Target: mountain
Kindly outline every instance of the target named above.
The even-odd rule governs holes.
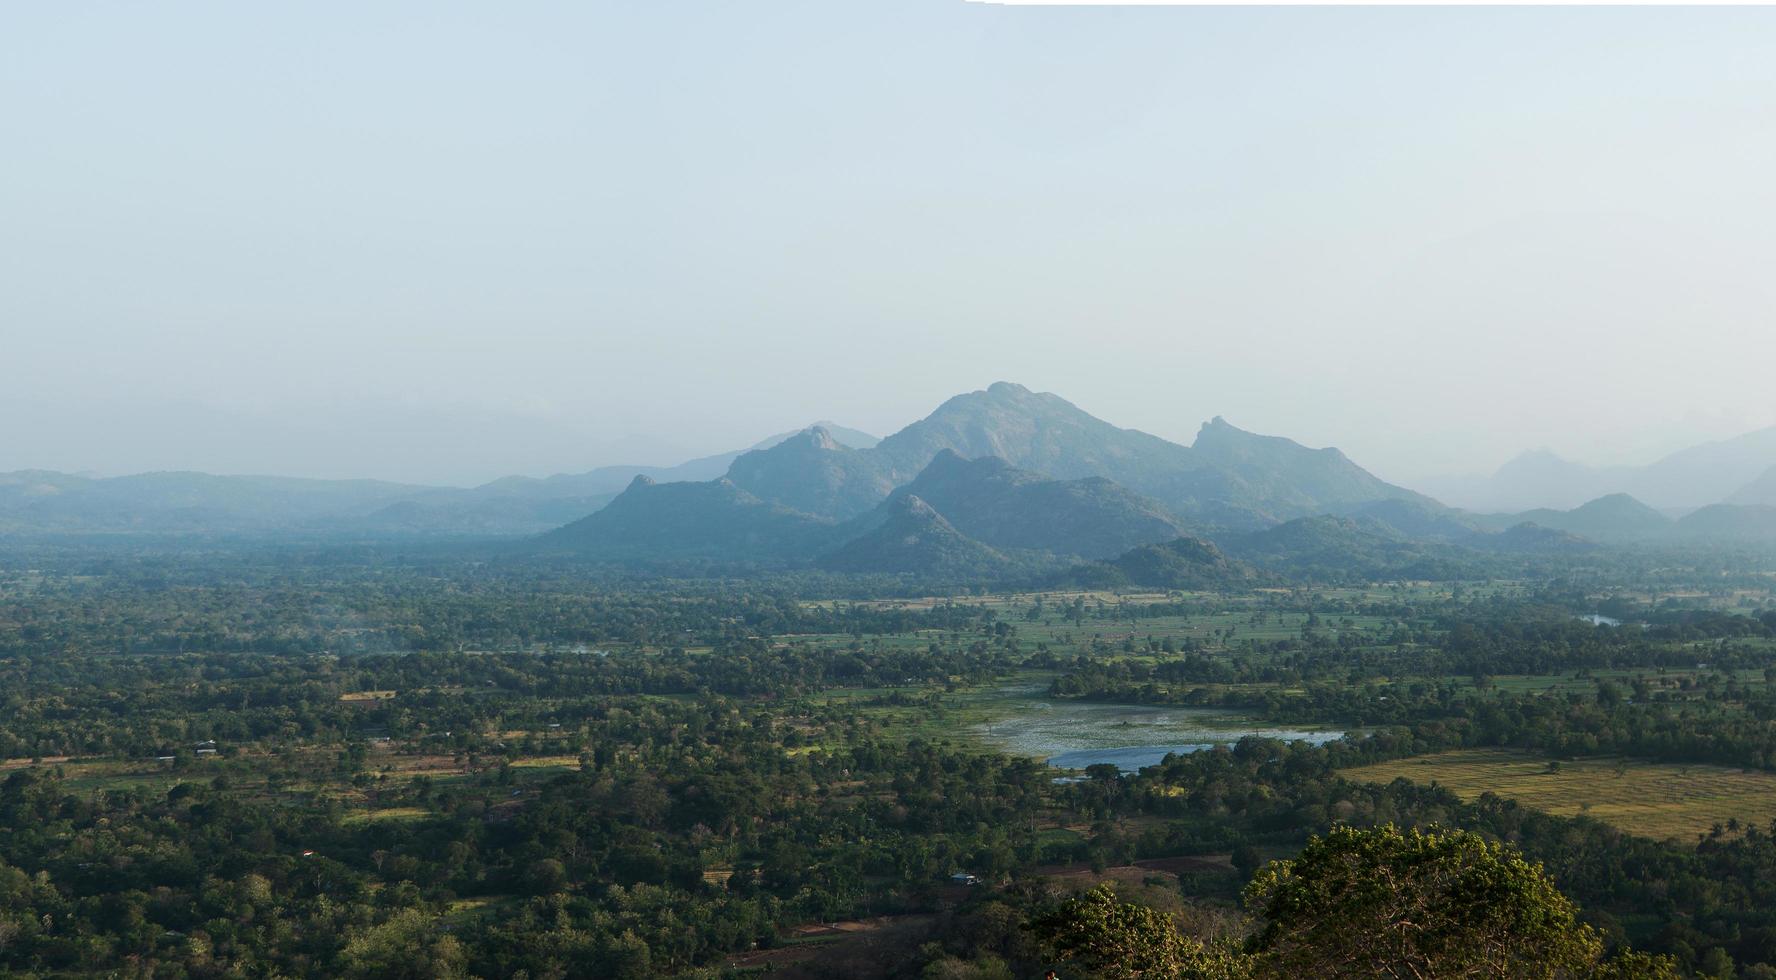
[[[1119,428],[1086,413],[1055,394],[1033,392],[1017,383],[997,382],[986,389],[951,397],[925,418],[882,440],[877,450],[897,484],[914,478],[939,451],[948,449],[965,458],[994,456],[1016,466],[1062,480],[1099,475],[1131,488],[1169,472],[1194,467],[1194,459],[1186,448],[1146,433]]]
[[[1205,426],[1190,448],[1100,420],[1054,394],[1033,392],[1019,385],[1001,381],[985,389],[952,397],[925,418],[850,456],[818,448],[777,454],[775,458],[741,457],[729,474],[736,484],[767,499],[840,520],[853,515],[868,494],[912,482],[941,451],[949,450],[964,458],[998,457],[1012,466],[1063,481],[1099,477],[1154,499],[1177,517],[1199,524],[1240,528],[1260,528],[1295,516],[1343,510],[1384,499],[1407,499],[1435,505],[1425,497],[1374,478],[1334,449],[1309,449],[1284,438],[1253,435],[1217,418]]]
[[[507,476],[465,491],[463,495],[475,498],[556,499],[588,497],[622,492],[636,477],[646,477],[656,482],[709,481],[722,476],[741,451],[736,451],[696,459],[670,466],[623,465],[600,467],[583,473],[550,475],[546,477]]]
[[[194,472],[161,472],[102,478],[45,471],[0,472],[0,533],[103,533],[374,535],[534,535],[563,525],[605,506],[639,475],[661,483],[718,479],[743,453],[736,451],[665,467],[616,466],[543,478],[508,477],[472,488],[426,486],[367,480],[331,480],[260,476],[225,476]],[[864,433],[823,423],[819,426],[836,445],[869,448],[878,440]],[[759,447],[775,446],[800,434],[783,433],[759,443]]]
[[[324,527],[339,530],[353,530],[365,534],[424,535],[476,535],[494,537],[534,534],[568,523],[605,506],[618,495],[614,493],[562,497],[494,496],[473,495],[447,489],[432,491],[386,505],[362,517],[335,516],[324,523]]]
[[[969,461],[946,449],[910,483],[864,514],[841,525],[762,498],[734,480],[657,484],[641,476],[609,506],[542,540],[543,549],[607,560],[633,560],[646,557],[799,560],[827,551],[817,564],[831,570],[952,576],[970,568],[991,575],[1012,567],[1051,564],[1055,555],[1087,557],[1118,554],[1136,545],[1178,538],[1179,526],[1157,505],[1102,478],[1062,481],[1019,470],[995,458]],[[847,474],[868,471],[857,465],[858,451],[838,446],[817,427],[768,450],[745,454],[735,468],[759,487],[783,473],[813,473],[826,479],[776,487],[778,497],[833,511],[833,492],[845,488]],[[730,522],[750,528],[746,535],[728,534]]]
[[[695,459],[671,466],[645,466],[623,465],[601,467],[579,474],[558,474],[542,478],[517,476],[507,477],[476,487],[471,493],[485,497],[507,495],[536,499],[556,499],[613,495],[623,490],[636,476],[646,476],[656,482],[707,481],[722,477],[740,456],[749,452],[770,449],[816,428],[823,430],[835,444],[854,449],[869,448],[877,444],[877,438],[861,431],[837,426],[829,422],[819,422],[806,429],[776,434],[748,448]]]
[[[882,501],[894,488],[877,455],[868,450],[856,450],[839,443],[825,427],[816,426],[793,435],[770,448],[751,450],[735,459],[727,472],[727,480],[759,497],[804,512],[842,520],[864,513]]]
[[[882,507],[889,508],[902,496],[917,495],[965,534],[994,547],[1093,558],[1115,556],[1135,546],[1174,539],[1183,532],[1178,522],[1156,503],[1101,477],[1061,481],[1017,468],[994,456],[970,460],[949,449],[942,449],[912,482],[898,489]]]
[[[706,482],[724,474],[734,487],[768,504],[841,523],[868,513],[947,450],[967,459],[991,457],[1065,486],[1014,487],[1023,514],[1044,513],[1050,528],[1018,528],[1008,519],[989,529],[985,511],[964,515],[960,499],[946,499],[939,509],[1016,549],[1032,540],[1074,554],[1097,556],[1175,535],[1184,521],[1197,528],[1256,529],[1310,513],[1343,513],[1380,501],[1403,500],[1434,508],[1434,502],[1374,478],[1334,449],[1308,449],[1289,440],[1243,432],[1220,418],[1206,424],[1190,448],[1099,420],[1058,396],[1003,382],[949,399],[927,416],[878,443],[866,434],[822,424],[768,440],[745,452],[712,456],[669,467],[610,467],[543,478],[509,477],[472,488],[196,474],[154,474],[105,480],[29,471],[0,478],[0,532],[154,531],[179,533],[454,534],[517,536],[537,533],[597,510],[643,476],[657,484]],[[1145,529],[1108,533],[1118,521]],[[1049,508],[1080,524],[1055,524]]]
[[[1147,434],[1117,428],[1082,411],[1055,395],[1034,393],[1018,385],[1000,382],[985,390],[954,396],[927,416],[879,442],[875,448],[840,461],[819,452],[770,454],[778,458],[743,457],[730,475],[738,484],[773,499],[778,487],[813,483],[827,488],[821,494],[847,510],[813,512],[841,518],[863,512],[854,503],[871,492],[877,493],[872,505],[886,497],[892,489],[914,480],[940,452],[950,451],[964,458],[998,457],[1008,463],[1058,480],[1103,477],[1127,486],[1142,473],[1155,475],[1192,465],[1188,449]],[[798,464],[806,468],[805,474],[788,468]]]
[[[1613,485],[1611,472],[1567,460],[1547,450],[1531,450],[1514,457],[1489,476],[1453,477],[1426,481],[1427,489],[1439,498],[1465,508],[1485,512],[1515,512],[1532,509],[1571,509],[1589,500],[1622,489]]]
[[[1080,584],[1095,588],[1127,586],[1182,591],[1230,588],[1248,588],[1263,581],[1263,576],[1250,565],[1230,559],[1209,542],[1185,536],[1167,542],[1138,546],[1110,561],[1076,569],[1073,574]]]
[[[829,570],[847,572],[916,574],[921,576],[985,578],[1001,574],[1011,566],[1010,560],[1002,553],[963,534],[932,507],[916,495],[905,494],[888,503],[882,520],[868,531],[818,559],[818,565]]]
[[[1109,424],[1057,396],[1004,382],[947,400],[932,413],[869,448],[849,448],[817,425],[769,447],[740,454],[728,468],[725,484],[749,502],[840,525],[832,538],[849,542],[822,562],[829,568],[884,570],[967,564],[931,557],[930,550],[972,552],[975,565],[987,560],[957,538],[999,554],[1101,557],[1180,537],[1184,523],[1237,530],[1267,527],[1299,515],[1346,511],[1396,501],[1426,523],[1451,519],[1437,502],[1374,478],[1334,449],[1310,449],[1286,439],[1249,434],[1218,418],[1205,425],[1192,448]],[[606,538],[620,521],[651,524],[627,532],[635,541],[656,540],[684,549],[689,528],[710,526],[701,514],[681,520],[669,510],[673,499],[698,508],[709,506],[706,495],[686,491],[680,498],[661,497],[657,509],[612,504]],[[921,507],[906,510],[906,498],[918,498]],[[728,553],[726,543],[710,552]]]
[[[1451,502],[1477,510],[1518,511],[1530,508],[1568,509],[1601,496],[1625,492],[1657,509],[1689,509],[1718,502],[1757,503],[1739,496],[1750,484],[1776,469],[1776,426],[1732,438],[1688,447],[1643,466],[1594,467],[1566,460],[1546,450],[1525,453],[1506,463],[1492,477],[1438,481],[1434,489]]]
[[[22,471],[0,474],[0,532],[83,532],[240,533],[260,529],[298,530],[345,515],[363,516],[396,501],[431,492],[432,488],[367,480],[320,480],[265,476],[221,476],[191,472],[158,472],[111,478],[96,478],[44,471]]]
[[[1234,478],[1233,497],[1222,502],[1231,507],[1251,509],[1275,519],[1329,512],[1341,512],[1370,503],[1390,500],[1411,502],[1430,509],[1441,508],[1435,501],[1414,492],[1388,484],[1358,466],[1336,448],[1310,449],[1284,437],[1258,435],[1238,429],[1219,416],[1204,424],[1191,448],[1198,457]]]
[[[1525,522],[1598,540],[1619,541],[1645,539],[1663,534],[1673,528],[1672,520],[1631,496],[1619,493],[1604,496],[1567,511],[1543,509],[1492,517],[1491,521],[1514,526]]]
[[[1485,532],[1473,517],[1436,504],[1406,499],[1387,499],[1363,505],[1347,511],[1344,515],[1386,529],[1403,538],[1450,543],[1468,543]]]
[[[838,425],[830,421],[822,420],[810,424],[801,429],[777,434],[749,447],[749,450],[768,449],[812,428],[824,429],[834,441],[848,448],[855,449],[870,449],[879,444],[880,438],[862,431]]]
[[[1674,530],[1676,535],[1685,539],[1726,543],[1766,543],[1776,540],[1776,506],[1717,504],[1698,509],[1677,521]]]
[[[1545,527],[1525,521],[1498,533],[1479,536],[1468,540],[1468,546],[1484,550],[1522,554],[1579,554],[1598,550],[1599,545],[1589,539],[1571,532]]]
[[[1330,581],[1373,581],[1402,578],[1443,580],[1467,576],[1476,552],[1452,546],[1406,540],[1371,522],[1332,516],[1317,516],[1293,520],[1265,530],[1224,536],[1216,541],[1228,555],[1291,578]]]
[[[702,559],[725,561],[786,560],[811,554],[830,539],[833,524],[762,500],[727,481],[659,483],[639,475],[623,493],[595,513],[544,535],[534,543],[538,550],[615,561]]]
[[[1511,514],[1484,515],[1476,519],[1489,528],[1513,527],[1526,524],[1544,529],[1563,532],[1594,541],[1613,543],[1645,542],[1654,544],[1692,542],[1738,543],[1767,542],[1776,538],[1776,506],[1752,504],[1717,504],[1701,508],[1675,521],[1627,494],[1611,494],[1568,511],[1540,510]]]
[[[1776,427],[1770,427],[1730,439],[1702,444],[1668,455],[1640,471],[1626,489],[1655,507],[1668,508],[1698,507],[1722,501],[1776,466]]]
[[[1743,505],[1776,505],[1776,465],[1762,474],[1727,498],[1724,503]]]

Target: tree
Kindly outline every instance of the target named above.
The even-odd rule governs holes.
[[[348,938],[341,955],[344,975],[351,977],[404,978],[431,978],[437,980],[466,976],[464,950],[454,937],[439,933],[434,922],[417,909],[399,910],[384,923],[354,933]]]
[[[546,858],[531,863],[525,874],[526,882],[532,894],[541,895],[553,894],[565,890],[570,880],[567,872],[561,861],[551,858]]]
[[[1249,844],[1241,844],[1232,849],[1231,862],[1235,870],[1241,878],[1249,880],[1257,869],[1264,864],[1262,856],[1256,848]]]
[[[1198,940],[1181,935],[1169,917],[1154,909],[1119,902],[1108,885],[1101,885],[1036,918],[1030,926],[1038,938],[1058,958],[1076,963],[1091,976],[1110,980],[1196,980],[1228,980],[1245,975],[1235,955],[1208,948]]]
[[[1672,959],[1664,956],[1655,956],[1631,950],[1627,950],[1603,963],[1591,974],[1588,980],[1679,980],[1681,975]],[[1741,975],[1756,980],[1750,973]]]
[[[1593,930],[1578,921],[1576,908],[1546,877],[1539,865],[1528,864],[1515,851],[1470,832],[1404,833],[1390,826],[1367,831],[1342,826],[1312,840],[1295,859],[1272,863],[1256,875],[1244,897],[1264,925],[1248,944],[1262,975],[1328,978],[1384,977],[1411,980],[1454,977],[1561,978],[1595,974],[1602,943]]]

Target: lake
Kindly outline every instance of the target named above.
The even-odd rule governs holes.
[[[1008,753],[1042,758],[1057,768],[1078,769],[1107,762],[1126,772],[1157,764],[1169,753],[1184,754],[1236,742],[1248,736],[1322,744],[1343,737],[1343,730],[1273,727],[1222,709],[1091,703],[1050,699],[1041,695],[1042,687],[1007,689],[1005,694],[1025,694],[1028,705],[1012,715],[974,726],[974,735]]]

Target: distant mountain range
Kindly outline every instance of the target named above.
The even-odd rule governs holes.
[[[42,471],[0,472],[0,533],[310,534],[325,535],[466,535],[500,537],[532,535],[555,528],[604,506],[639,475],[662,482],[719,478],[744,449],[666,467],[616,466],[543,478],[508,477],[473,488],[438,487],[366,480],[327,480],[266,476],[222,476],[192,472],[161,472],[106,478]],[[874,436],[825,423],[816,423],[846,444],[866,449],[878,442]],[[776,434],[750,448],[768,448],[798,433]]]
[[[1776,465],[1772,467],[1727,498],[1724,503],[1744,505],[1765,505],[1776,506]]]
[[[1218,417],[1204,424],[1190,446],[1104,422],[1056,395],[1003,382],[948,399],[924,418],[883,439],[824,423],[763,440],[751,448],[664,467],[622,466],[543,478],[510,477],[467,490],[377,482],[162,473],[103,479],[37,471],[0,474],[0,533],[302,534],[359,536],[450,535],[511,540],[508,550],[617,563],[717,563],[928,576],[1113,583],[1169,588],[1293,579],[1410,578],[1499,569],[1498,561],[1581,556],[1603,544],[1776,542],[1776,429],[1701,446],[1637,470],[1591,470],[1550,457],[1525,456],[1494,478],[1515,493],[1570,492],[1587,481],[1626,482],[1651,488],[1669,500],[1732,482],[1729,498],[1678,517],[1625,492],[1602,493],[1567,506],[1472,514],[1379,479],[1337,451],[1244,431]]]
[[[1545,450],[1525,453],[1508,462],[1489,477],[1430,480],[1432,491],[1461,507],[1482,511],[1520,511],[1534,508],[1571,509],[1593,499],[1624,493],[1658,510],[1683,511],[1718,503],[1776,505],[1776,426],[1729,439],[1701,444],[1673,453],[1645,466],[1593,467],[1567,460]]]
[[[546,553],[569,553],[598,560],[628,561],[801,559],[832,570],[947,575],[965,569],[1036,567],[1066,559],[1112,557],[1136,546],[1179,538],[1183,528],[1156,504],[1102,478],[1056,480],[1016,468],[995,457],[969,461],[946,448],[921,473],[866,512],[843,522],[789,508],[751,493],[727,477],[707,482],[656,483],[640,476],[607,507],[539,539],[537,546]],[[790,442],[820,445],[828,437],[817,429],[809,439]]]
[[[951,522],[917,495],[903,494],[883,504],[880,519],[860,535],[845,542],[816,560],[819,566],[832,571],[901,574],[941,578],[992,579],[1000,577],[1012,562],[1005,554],[961,532]]]
[[[728,477],[757,496],[840,521],[861,514],[918,474],[945,449],[967,459],[993,457],[1019,468],[1060,480],[1103,478],[1156,501],[1178,518],[1199,526],[1259,528],[1298,516],[1344,510],[1380,500],[1401,499],[1439,506],[1428,498],[1374,477],[1335,449],[1310,449],[1286,439],[1248,434],[1219,418],[1204,425],[1194,444],[1188,447],[1100,420],[1052,393],[1035,393],[1019,385],[1003,382],[944,401],[931,415],[887,437],[872,449],[851,450],[815,436],[788,440],[772,448],[742,455],[729,470]]]
[[[1014,467],[996,456],[967,460],[951,449],[941,450],[914,480],[893,492],[890,499],[860,521],[871,522],[900,496],[918,496],[972,536],[995,547],[1091,558],[1112,557],[1139,545],[1170,540],[1185,533],[1183,525],[1156,503],[1099,476],[1060,481]]]
[[[686,510],[640,506],[639,499],[663,499],[661,488],[635,483],[608,507],[543,539],[542,546],[599,558],[621,557],[635,540],[657,541],[656,559],[711,557],[704,543],[684,541],[686,530],[720,523],[708,510],[719,509],[752,523],[765,505],[830,525],[832,549],[806,558],[855,569],[877,554],[881,570],[956,565],[957,534],[985,548],[967,550],[970,564],[991,561],[988,553],[1103,558],[1182,536],[1185,529],[1258,529],[1300,516],[1397,500],[1425,510],[1442,510],[1438,503],[1375,478],[1334,449],[1309,449],[1289,440],[1246,433],[1218,418],[1208,423],[1190,448],[1102,421],[1057,396],[1003,382],[947,400],[930,415],[869,447],[853,448],[820,426],[735,458],[722,481],[731,491],[675,497]],[[754,553],[732,552],[734,561],[787,553],[814,540],[784,525],[780,537]]]
[[[1515,526],[1540,527],[1566,533],[1592,541],[1616,544],[1674,544],[1765,543],[1776,542],[1776,506],[1761,504],[1716,504],[1690,511],[1679,518],[1671,517],[1626,494],[1610,494],[1569,510],[1539,509],[1512,514],[1476,515],[1472,519],[1480,528],[1501,530]]]
[[[848,448],[819,426],[736,459],[722,480],[681,486],[637,481],[608,507],[539,540],[539,549],[597,560],[784,560],[836,571],[952,577],[1022,575],[1075,584],[1194,588],[1297,577],[1325,580],[1377,577],[1431,577],[1496,565],[1495,554],[1577,554],[1596,545],[1561,530],[1526,524],[1500,532],[1428,498],[1378,480],[1333,449],[1312,450],[1285,439],[1250,434],[1215,418],[1190,448],[1100,421],[1058,397],[1003,383],[946,401],[932,414],[869,448]]]
[[[1191,537],[1181,537],[1172,541],[1136,547],[1112,560],[1077,566],[1069,570],[1055,583],[1095,589],[1110,589],[1132,587],[1182,591],[1234,589],[1281,583],[1249,564],[1231,559],[1212,543]]]

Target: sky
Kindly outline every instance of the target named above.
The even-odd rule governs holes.
[[[953,396],[1003,379],[1058,393],[1102,418],[1187,443],[1208,417],[1344,451],[1390,480],[1485,471],[1532,447],[1595,463],[1640,462],[1682,445],[1776,424],[1776,275],[1776,8],[1092,8],[992,6],[955,1],[391,3],[12,3],[0,7],[0,468],[120,473],[175,468],[452,483],[679,459],[738,447],[821,418],[885,435]]]

